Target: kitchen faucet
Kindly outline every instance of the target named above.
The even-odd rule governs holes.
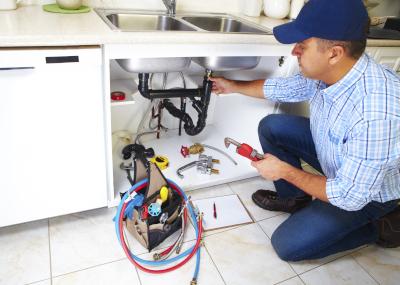
[[[176,0],[162,0],[164,4],[167,9],[167,14],[171,16],[174,16],[176,12]]]

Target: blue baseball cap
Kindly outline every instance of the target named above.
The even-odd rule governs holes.
[[[275,27],[273,31],[275,38],[280,42],[284,44],[290,44],[303,41],[309,38],[314,37],[329,40],[349,41],[358,40],[363,40],[367,38],[366,26],[369,19],[367,12],[362,0],[311,0],[304,5],[296,19],[291,22]]]

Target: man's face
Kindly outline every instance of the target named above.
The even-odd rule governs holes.
[[[329,57],[329,49],[324,51],[320,48],[318,48],[318,40],[315,38],[310,38],[296,44],[292,51],[292,55],[298,58],[299,67],[304,76],[313,79],[322,80],[323,76],[329,69],[329,63],[328,65]]]

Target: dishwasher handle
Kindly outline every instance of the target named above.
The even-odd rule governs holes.
[[[24,67],[0,67],[0,71],[16,70],[20,70],[35,69],[35,67],[31,66],[28,66]]]

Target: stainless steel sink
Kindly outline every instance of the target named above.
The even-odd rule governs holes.
[[[219,57],[203,57],[193,58],[192,60],[204,68],[209,69],[215,71],[226,71],[233,70],[250,69],[256,67],[260,61],[260,57],[253,56],[245,57],[242,56],[238,57],[231,56],[227,57],[223,57],[217,56]]]
[[[227,14],[199,13],[192,14],[188,13],[172,16],[166,15],[160,12],[144,11],[94,9],[98,14],[112,30],[123,32],[137,32],[141,31],[150,32],[164,32],[175,31],[184,32],[242,34],[273,34],[270,30],[256,25],[245,20]],[[191,58],[172,57],[160,58],[141,58],[136,55],[129,58],[117,59],[118,64],[125,70],[129,72],[140,73],[175,72],[182,71],[190,66]],[[260,62],[260,57],[201,57],[192,59],[197,63],[204,68],[217,71],[241,69],[249,69],[254,67]]]
[[[129,72],[138,73],[154,73],[171,72],[175,72],[182,71],[189,67],[191,62],[191,58],[185,57],[172,57],[168,58],[134,58],[120,59],[116,59],[117,63],[125,70]]]
[[[158,15],[123,13],[113,13],[105,16],[105,18],[109,21],[105,23],[112,24],[112,26],[110,27],[118,29],[122,31],[195,31],[196,29],[172,17],[165,15]]]
[[[241,21],[228,16],[183,16],[182,19],[204,30],[212,32],[237,33],[248,33],[267,34],[271,34],[271,31],[252,26]]]
[[[116,31],[128,32],[143,31],[185,31],[229,33],[266,34],[272,34],[271,30],[257,25],[240,18],[228,14],[206,13],[187,13],[177,14],[173,16],[167,15],[161,12],[140,10],[104,9],[94,9],[97,13],[110,28]]]

